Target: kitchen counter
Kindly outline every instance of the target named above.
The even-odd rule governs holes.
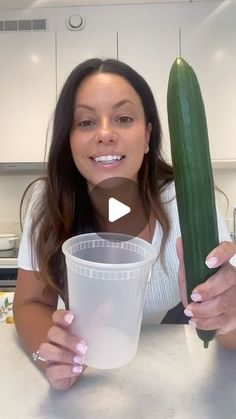
[[[231,352],[219,347],[215,341],[210,343],[209,349],[204,349],[202,343],[196,335],[195,330],[189,326],[175,325],[149,325],[143,326],[137,355],[129,364],[121,368],[112,370],[103,370],[87,369],[70,391],[64,392],[52,389],[42,374],[22,351],[17,338],[14,325],[0,324],[0,356],[1,362],[0,379],[0,408],[1,418],[8,419],[14,419],[18,417],[22,419],[122,419],[212,419],[236,419],[236,352]]]

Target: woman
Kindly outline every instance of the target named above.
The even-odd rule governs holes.
[[[192,325],[204,329],[218,329],[217,340],[227,347],[236,348],[236,270],[229,262],[236,250],[219,218],[219,232],[222,243],[207,256],[208,267],[223,266],[214,276],[194,290],[191,303],[187,306],[181,241],[176,240],[180,234],[171,167],[166,164],[161,155],[161,129],[153,96],[146,82],[132,69],[119,61],[92,59],[77,66],[67,80],[62,90],[55,112],[53,131],[46,177],[37,188],[27,215],[19,255],[19,269],[14,302],[14,314],[16,327],[28,354],[36,353],[35,358],[53,387],[63,390],[69,389],[84,369],[84,355],[87,349],[86,343],[70,333],[73,315],[69,310],[57,310],[58,294],[63,298],[68,309],[66,298],[65,264],[61,249],[62,242],[73,235],[95,230],[99,225],[99,219],[89,195],[94,186],[110,177],[123,177],[137,182],[145,191],[145,198],[150,205],[151,213],[147,225],[139,235],[160,249],[160,256],[154,266],[145,301],[144,318],[158,318],[164,322],[183,323],[189,318]],[[186,308],[182,307],[181,299]]]

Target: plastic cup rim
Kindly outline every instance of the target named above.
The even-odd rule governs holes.
[[[152,266],[155,261],[157,256],[157,252],[155,250],[153,245],[145,240],[138,237],[134,237],[132,238],[141,242],[139,243],[145,243],[146,249],[150,256],[147,260],[146,257],[144,260],[140,261],[119,264],[117,263],[108,263],[89,261],[85,259],[80,259],[80,258],[69,253],[66,249],[69,241],[78,237],[84,236],[90,236],[95,235],[93,236],[100,237],[97,233],[84,233],[86,234],[81,234],[70,238],[65,241],[62,246],[62,251],[65,256],[65,258],[70,260],[76,263],[80,262],[84,267],[97,268],[109,269],[113,268],[117,268],[120,270],[124,270],[130,267],[137,268],[142,267],[148,265]],[[102,234],[108,234],[110,233],[101,233],[98,234]],[[122,234],[122,236],[127,236],[129,235]],[[116,233],[111,233],[112,235]]]

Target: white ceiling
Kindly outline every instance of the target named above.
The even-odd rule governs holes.
[[[0,0],[0,9],[16,9],[42,7],[55,7],[66,6],[68,7],[73,6],[100,5],[123,4],[143,4],[158,3],[183,2],[187,2],[192,0],[151,0],[147,1],[141,0]]]

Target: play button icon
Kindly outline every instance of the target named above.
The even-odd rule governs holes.
[[[112,197],[113,198],[109,198],[109,203],[108,218],[110,222],[113,222],[119,219],[127,214],[131,212],[131,211],[130,207],[124,204],[116,199]]]
[[[93,210],[96,216],[92,230],[102,237],[102,233],[107,232],[117,233],[134,237],[139,235],[145,228],[149,222],[150,214],[150,207],[145,192],[138,183],[129,179],[120,177],[111,177],[99,183],[90,191],[89,196]]]

